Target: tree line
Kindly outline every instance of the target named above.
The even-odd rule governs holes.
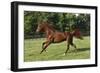
[[[75,13],[64,13],[50,12],[44,12],[30,11],[24,11],[24,37],[26,38],[30,38],[35,36],[37,27],[38,26],[38,22],[43,21],[47,21],[55,26],[55,30],[56,29],[63,32],[68,31],[72,30],[71,29],[71,28],[76,27],[78,27],[81,31],[83,33],[89,33],[86,35],[89,35],[90,31],[90,14]]]

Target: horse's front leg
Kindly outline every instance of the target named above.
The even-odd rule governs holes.
[[[44,49],[44,46],[47,42],[48,41],[42,43],[42,49]],[[45,50],[46,52],[46,49]]]
[[[42,46],[42,51],[40,53],[41,55],[43,51],[46,51],[46,49],[50,44],[52,42],[49,41],[47,41],[43,43]]]

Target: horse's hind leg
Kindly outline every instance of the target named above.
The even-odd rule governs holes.
[[[71,43],[71,46],[73,46],[77,52],[77,48],[75,44]]]
[[[76,45],[72,43],[70,44],[76,49],[77,49]]]
[[[65,55],[67,53],[70,47],[70,43],[69,45],[68,43],[67,48],[65,52]]]

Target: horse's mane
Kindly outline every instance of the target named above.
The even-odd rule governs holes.
[[[43,22],[44,25],[47,26],[47,27],[55,32],[56,31],[53,24],[47,22]]]

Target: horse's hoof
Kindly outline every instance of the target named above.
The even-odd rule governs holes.
[[[62,55],[65,56],[67,54],[65,53]]]

